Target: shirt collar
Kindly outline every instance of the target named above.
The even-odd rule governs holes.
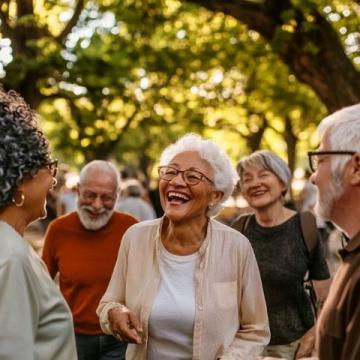
[[[347,255],[359,249],[360,249],[360,232],[359,232],[351,239],[350,239],[345,247],[339,251],[339,255],[340,254],[342,258],[346,257]]]

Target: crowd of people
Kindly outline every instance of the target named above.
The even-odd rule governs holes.
[[[48,141],[39,127],[37,116],[17,93],[0,90],[0,255],[0,324],[0,359],[73,360],[104,360],[115,359],[140,360],[295,359],[312,356],[321,360],[359,360],[360,355],[360,226],[357,219],[360,214],[360,104],[344,108],[323,119],[318,128],[321,141],[318,151],[309,151],[310,181],[317,188],[316,215],[343,233],[344,245],[340,252],[342,262],[331,283],[318,224],[308,207],[298,211],[285,206],[285,196],[290,185],[291,173],[286,163],[272,152],[261,150],[241,159],[235,170],[226,154],[212,141],[195,134],[186,134],[164,150],[159,159],[159,196],[163,215],[157,218],[138,181],[128,181],[122,193],[119,172],[111,162],[100,160],[91,161],[82,168],[68,208],[61,206],[61,216],[48,223],[41,260],[23,237],[26,226],[47,216],[46,200],[56,185],[57,160],[51,156]],[[228,226],[214,218],[237,185],[252,211],[237,218]]]

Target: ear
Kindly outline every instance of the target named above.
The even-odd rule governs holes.
[[[355,186],[360,185],[360,153],[358,152],[355,154],[354,154],[351,160],[351,166],[349,178],[350,184]]]
[[[77,183],[76,187],[76,191],[79,198],[80,195],[80,185],[81,184]]]
[[[212,204],[216,204],[216,203],[220,202],[224,195],[225,194],[221,191],[217,190],[212,192],[211,201]]]

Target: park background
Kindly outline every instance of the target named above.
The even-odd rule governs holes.
[[[0,81],[4,89],[16,89],[41,116],[41,125],[49,139],[54,157],[58,158],[63,172],[75,172],[88,161],[95,159],[111,160],[130,176],[137,177],[149,188],[156,186],[158,157],[164,147],[186,132],[196,132],[214,140],[228,153],[234,164],[242,157],[258,149],[270,149],[287,161],[295,179],[292,196],[296,199],[307,164],[306,152],[317,147],[316,126],[324,116],[345,106],[360,102],[360,0],[190,0],[0,0]]]

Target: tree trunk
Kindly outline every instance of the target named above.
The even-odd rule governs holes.
[[[337,34],[328,21],[315,9],[305,15],[301,9],[297,8],[288,0],[265,0],[261,2],[246,0],[183,0],[197,3],[212,11],[220,11],[235,18],[244,23],[251,29],[256,31],[267,41],[271,44],[274,50],[298,80],[310,86],[328,109],[331,112],[346,106],[360,102],[360,75],[349,58],[348,58]],[[290,23],[288,18],[290,13],[292,15]],[[288,31],[283,30],[286,24]],[[289,30],[289,23],[293,27]]]
[[[297,137],[293,131],[291,120],[289,116],[286,116],[285,123],[285,128],[284,135],[283,135],[287,146],[288,160],[288,165],[292,174],[293,174],[295,169],[296,153]]]

